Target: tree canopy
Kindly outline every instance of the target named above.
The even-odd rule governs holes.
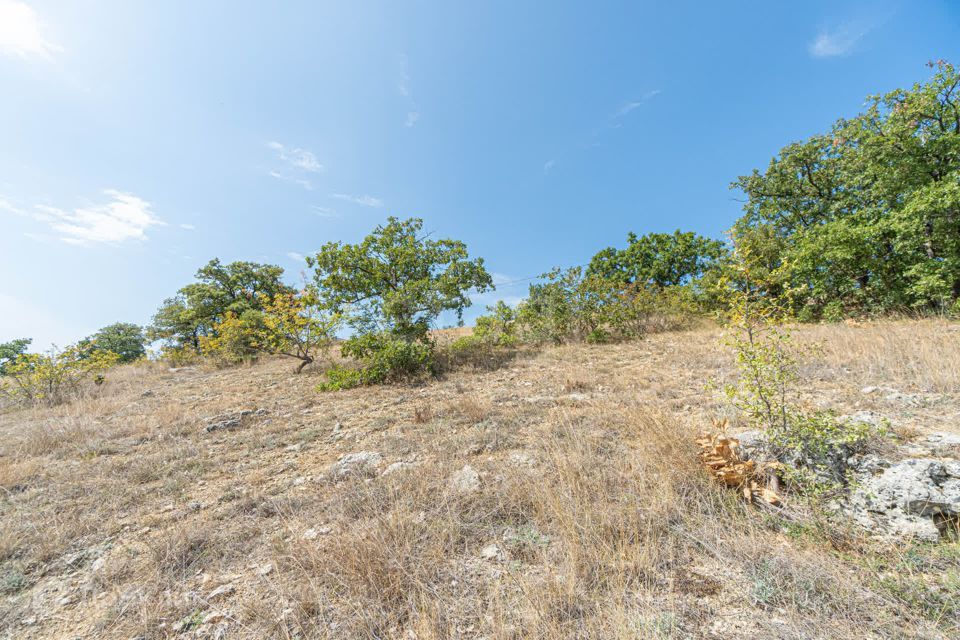
[[[838,120],[829,132],[784,147],[763,172],[757,170],[739,178],[732,186],[747,194],[744,215],[733,228],[733,241],[753,243],[756,254],[764,253],[773,258],[755,279],[790,295],[795,312],[815,318],[825,315],[889,311],[904,308],[939,310],[952,308],[960,298],[960,98],[957,94],[960,77],[954,65],[941,60],[930,65],[935,71],[929,81],[869,98],[865,111],[853,118]]]
[[[607,248],[597,253],[590,262],[587,274],[625,283],[644,285],[652,285],[661,289],[685,284],[701,276],[718,262],[727,252],[723,242],[705,237],[692,232],[682,232],[678,230],[672,234],[652,233],[639,237],[632,232],[628,234],[628,245],[625,249]]]
[[[386,225],[380,225],[358,244],[326,243],[315,256],[308,257],[308,264],[315,269],[314,280],[319,293],[332,310],[343,313],[354,328],[363,333],[385,331],[408,341],[423,339],[435,319],[444,311],[452,311],[461,317],[464,308],[470,305],[469,292],[482,292],[492,288],[492,280],[481,259],[470,260],[466,246],[462,241],[447,239],[434,240],[422,234],[423,221],[418,218],[402,220],[390,216]]]
[[[197,281],[182,287],[174,297],[165,300],[155,315],[147,336],[152,340],[160,339],[177,346],[199,349],[201,336],[216,336],[215,326],[223,321],[229,313],[239,316],[249,310],[262,310],[264,300],[269,300],[279,294],[289,294],[295,291],[282,282],[283,269],[279,266],[241,261],[223,264],[216,258],[196,272]]]
[[[145,346],[146,340],[142,328],[138,325],[130,323],[118,322],[102,328],[92,335],[80,342],[79,347],[82,351],[102,351],[116,354],[120,363],[132,362],[146,355]]]

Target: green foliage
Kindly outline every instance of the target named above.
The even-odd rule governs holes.
[[[684,285],[696,280],[718,264],[728,254],[723,242],[704,237],[694,233],[677,230],[672,234],[652,233],[639,237],[632,232],[628,234],[628,245],[626,249],[607,248],[599,252],[592,258],[587,271],[587,276],[597,276],[617,282],[651,286],[661,289]]]
[[[120,363],[129,363],[146,356],[145,346],[146,340],[142,328],[136,324],[119,322],[102,328],[91,336],[80,342],[80,348],[92,351],[104,351],[116,354]]]
[[[366,384],[403,380],[416,377],[432,369],[433,357],[432,345],[422,342],[410,342],[386,332],[357,335],[345,341],[342,347],[342,355],[356,359],[364,365]]]
[[[328,243],[314,256],[308,258],[308,264],[315,269],[314,278],[318,294],[325,307],[346,318],[357,334],[342,345],[342,355],[360,361],[360,374],[337,369],[327,374],[336,389],[351,384],[370,384],[409,378],[434,369],[433,345],[428,336],[429,330],[442,311],[453,311],[460,319],[464,308],[470,304],[469,291],[482,292],[492,288],[492,279],[484,268],[482,259],[470,260],[464,243],[450,239],[432,240],[422,234],[422,220],[415,218],[401,221],[391,216],[386,225],[379,226],[358,244]]]
[[[314,256],[308,258],[308,264],[315,269],[314,280],[325,303],[335,312],[344,312],[351,325],[361,333],[387,332],[407,340],[423,340],[436,318],[444,311],[454,311],[460,318],[464,308],[470,304],[468,293],[472,291],[483,292],[493,287],[491,277],[484,268],[482,259],[470,260],[464,242],[449,239],[433,240],[422,234],[423,221],[417,218],[401,220],[390,216],[386,225],[379,226],[358,244],[328,243]]]
[[[324,392],[344,390],[353,388],[369,384],[366,378],[364,370],[360,369],[346,367],[337,365],[330,368],[325,372],[327,380],[317,385],[317,389]]]
[[[277,266],[247,262],[235,262],[224,265],[216,258],[196,272],[197,282],[189,284],[180,289],[175,297],[166,300],[154,316],[152,325],[148,328],[147,337],[151,340],[163,340],[168,346],[187,347],[199,352],[202,337],[217,337],[216,326],[224,321],[229,313],[238,318],[248,311],[262,311],[264,301],[273,299],[275,295],[293,293],[292,289],[281,281],[283,269]]]
[[[546,281],[531,285],[528,298],[513,310],[502,303],[491,309],[492,314],[477,319],[478,335],[498,334],[498,344],[511,344],[516,342],[561,344],[571,342],[603,343],[642,337],[647,331],[682,326],[697,312],[696,294],[687,285],[664,287],[641,283],[628,283],[596,275],[585,274],[579,266],[565,270],[557,269],[541,277]]]
[[[104,380],[103,373],[119,361],[119,356],[112,352],[100,350],[88,351],[75,344],[62,350],[53,349],[43,354],[22,354],[7,365],[4,379],[9,383],[0,387],[0,392],[21,403],[41,403],[49,405],[60,404],[80,394],[87,383],[101,384]]]
[[[495,305],[487,308],[490,314],[476,318],[473,336],[487,343],[498,346],[514,346],[517,342],[517,311],[502,301],[498,301]]]
[[[747,195],[743,216],[732,231],[736,243],[753,243],[766,256],[751,277],[771,295],[790,294],[789,311],[805,319],[833,319],[854,314],[881,313],[907,308],[951,312],[960,297],[960,101],[957,96],[960,76],[954,66],[941,60],[931,65],[936,70],[928,82],[870,98],[864,112],[852,119],[837,121],[830,132],[784,147],[765,170],[742,176],[732,185]]]
[[[301,360],[295,372],[299,373],[332,345],[340,320],[337,314],[327,313],[311,288],[297,293],[279,293],[270,298],[265,294],[258,294],[256,302],[259,309],[250,308],[239,314],[228,310],[223,319],[212,326],[212,332],[198,338],[200,354],[221,365],[231,365],[252,361],[262,353],[287,356]],[[181,356],[180,350],[164,350],[172,357]]]
[[[343,355],[359,361],[360,368],[334,367],[326,371],[327,381],[320,384],[318,388],[323,391],[340,390],[362,385],[379,384],[414,379],[434,370],[434,352],[432,345],[422,342],[408,341],[386,332],[357,335],[345,341],[342,347]]]
[[[846,459],[861,449],[869,439],[883,433],[868,424],[840,420],[830,412],[805,410],[799,403],[799,388],[798,358],[816,350],[799,347],[782,321],[788,315],[775,299],[762,295],[762,290],[753,287],[749,276],[752,259],[748,249],[737,248],[737,252],[747,254],[738,257],[740,289],[732,286],[726,342],[734,350],[739,375],[735,383],[724,388],[731,401],[750,421],[764,432],[771,457],[785,463],[785,476],[796,487],[812,495],[833,489],[845,482],[844,472]]]
[[[0,376],[6,375],[8,365],[14,361],[20,356],[25,353],[27,349],[32,342],[32,339],[26,338],[12,340],[5,343],[0,343]]]

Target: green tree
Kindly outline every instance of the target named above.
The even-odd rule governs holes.
[[[783,148],[764,171],[740,177],[732,186],[747,195],[744,214],[733,229],[734,240],[764,238],[776,252],[768,262],[765,287],[779,295],[789,292],[794,312],[814,318],[865,312],[884,312],[907,307],[930,310],[956,308],[960,299],[960,100],[957,96],[960,76],[953,65],[941,60],[931,64],[935,74],[926,82],[869,98],[865,111],[852,119],[839,119],[829,132]]]
[[[699,278],[725,256],[727,252],[723,242],[705,237],[692,232],[682,232],[678,230],[672,234],[652,233],[639,237],[632,232],[628,234],[628,245],[625,249],[607,248],[597,253],[590,262],[587,275],[601,277],[624,283],[654,286],[661,289],[687,284]]]
[[[482,258],[470,260],[464,242],[449,239],[433,240],[422,234],[423,220],[416,218],[401,220],[390,216],[386,225],[379,226],[358,244],[328,243],[314,256],[308,258],[308,264],[315,269],[314,278],[320,294],[334,312],[345,311],[348,320],[354,328],[363,333],[383,331],[407,341],[423,340],[435,319],[444,311],[453,311],[460,318],[465,307],[470,305],[469,292],[483,292],[493,288],[492,279],[484,267]]]
[[[81,350],[110,352],[118,355],[118,363],[125,363],[132,362],[146,355],[145,346],[146,340],[142,328],[138,325],[130,323],[118,322],[102,328],[92,335],[82,341],[79,345]]]
[[[308,265],[314,268],[314,279],[318,294],[328,311],[345,318],[356,333],[342,345],[342,353],[359,361],[363,368],[360,372],[335,368],[328,372],[329,383],[323,387],[330,389],[384,381],[416,374],[433,366],[433,348],[428,332],[441,312],[452,311],[461,319],[464,308],[470,305],[469,292],[483,292],[493,288],[492,279],[484,267],[482,259],[470,259],[464,242],[448,239],[434,240],[422,233],[423,221],[417,218],[401,220],[390,216],[386,225],[380,225],[357,245],[334,242],[324,245],[316,255],[308,258]]]
[[[7,371],[7,367],[19,357],[24,354],[31,343],[33,339],[27,338],[13,340],[5,343],[0,343],[0,376],[5,375]]]
[[[216,337],[216,325],[223,322],[228,313],[241,317],[246,311],[262,311],[263,300],[268,300],[279,294],[293,293],[293,289],[282,282],[283,269],[279,266],[249,262],[235,262],[224,265],[216,258],[196,272],[197,281],[181,288],[175,296],[166,300],[154,316],[152,324],[147,333],[149,340],[162,340],[172,347],[187,347],[199,352],[201,337]]]

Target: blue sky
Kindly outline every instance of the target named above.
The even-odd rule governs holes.
[[[211,257],[272,262],[287,268],[291,281],[299,280],[304,256],[331,240],[356,241],[389,215],[422,217],[433,234],[464,239],[502,283],[585,261],[601,247],[623,243],[627,232],[691,230],[718,237],[738,217],[740,204],[727,186],[738,175],[764,165],[781,146],[827,128],[838,116],[856,114],[866,96],[925,79],[928,59],[960,57],[960,3],[943,0],[856,2],[538,2],[196,2],[0,0],[0,340],[29,335],[38,347],[69,343],[113,321],[148,322],[155,309]],[[478,310],[498,297],[516,301],[528,284],[521,281],[478,300]]]

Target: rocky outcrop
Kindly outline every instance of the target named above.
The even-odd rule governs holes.
[[[854,487],[850,494],[845,510],[859,525],[892,536],[909,536],[928,541],[937,541],[960,521],[960,461],[951,459],[911,458],[893,462],[874,456],[867,456],[852,467],[856,473]]]
[[[242,410],[218,415],[207,419],[207,423],[203,430],[207,433],[223,430],[230,430],[241,426],[246,421],[252,418],[265,416],[269,412],[265,409],[260,408],[253,410]]]
[[[815,460],[800,459],[787,453],[780,461],[791,466],[804,466],[820,480],[841,479],[849,486],[845,497],[837,503],[838,511],[879,537],[898,538],[908,537],[934,542],[960,527],[960,436],[947,433],[933,433],[900,445],[882,456],[875,453],[852,453],[844,446],[830,447]],[[769,459],[771,449],[762,431],[749,431],[737,436],[744,454],[755,460]],[[886,421],[869,411],[838,419],[883,426]]]
[[[362,452],[349,453],[344,455],[335,463],[329,468],[330,476],[335,480],[343,479],[349,476],[371,476],[375,474],[382,461],[382,456],[379,452],[361,451]]]

